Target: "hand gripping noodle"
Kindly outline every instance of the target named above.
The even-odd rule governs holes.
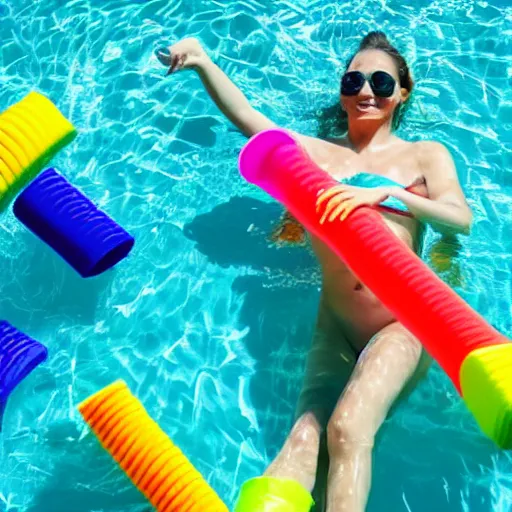
[[[104,447],[112,456],[138,488],[147,498],[158,512],[228,512],[227,508],[214,491],[179,449],[150,417],[141,403],[131,393],[124,381],[116,381],[87,399],[78,406],[79,410]]]
[[[283,204],[311,232],[329,245],[358,277],[396,317],[399,321],[419,339],[425,348],[441,365],[458,389],[482,430],[502,448],[512,448],[512,344],[491,326],[428,268],[385,224],[378,212],[368,207],[362,207],[354,211],[343,221],[320,223],[316,207],[318,192],[339,184],[335,180],[313,163],[292,137],[283,130],[268,130],[253,137],[241,152],[239,166],[244,179],[257,185]]]
[[[65,118],[51,101],[39,93],[31,92],[23,99],[0,114],[0,211],[6,207],[14,196],[40,172],[48,161],[62,148],[75,138],[76,131],[72,124]]]

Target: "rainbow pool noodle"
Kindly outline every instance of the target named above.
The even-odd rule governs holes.
[[[79,410],[104,447],[118,463],[135,485],[148,499],[158,512],[228,512],[227,507],[180,450],[150,417],[139,400],[132,395],[124,381],[117,381],[90,397],[79,405]]]
[[[22,188],[35,178],[56,153],[76,137],[76,131],[72,124],[65,118],[54,104],[46,97],[36,92],[31,92],[20,101],[0,114],[0,211],[4,210],[10,202]]]
[[[269,130],[257,134],[247,143],[240,156],[240,170],[247,180],[258,185],[286,206],[292,215],[331,248],[408,330],[420,340],[425,348],[445,370],[462,396],[483,431],[499,446],[506,449],[512,448],[512,343],[494,328],[433,273],[421,259],[388,228],[377,211],[368,207],[357,208],[343,221],[320,223],[316,205],[319,192],[338,185],[337,181],[311,161],[294,138],[283,130]]]

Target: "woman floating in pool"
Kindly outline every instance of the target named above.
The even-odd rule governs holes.
[[[421,345],[323,243],[311,237],[312,246],[322,267],[323,283],[316,330],[308,358],[305,378],[299,401],[295,423],[282,449],[264,474],[280,479],[292,479],[311,493],[315,487],[317,510],[359,512],[365,510],[371,482],[372,449],[377,431],[395,402],[409,392],[426,372],[430,362]],[[297,138],[315,162],[341,182],[336,194],[319,198],[319,213],[327,223],[334,221],[359,205],[381,205],[380,210],[387,224],[399,238],[419,252],[422,232],[421,223],[428,223],[443,234],[469,233],[472,218],[450,154],[442,144],[432,141],[406,142],[393,134],[400,109],[407,101],[414,86],[406,61],[381,32],[372,32],[363,39],[358,50],[350,60],[341,81],[340,101],[348,122],[347,137],[328,141],[297,134]],[[248,137],[275,126],[269,119],[252,108],[245,96],[210,59],[196,39],[185,39],[168,49],[159,51],[159,59],[169,67],[169,73],[189,68],[197,71],[207,90],[221,111]],[[329,458],[324,457],[324,441]]]

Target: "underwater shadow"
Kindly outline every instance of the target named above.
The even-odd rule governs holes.
[[[269,243],[268,236],[281,216],[282,208],[279,204],[265,202],[249,197],[234,197],[228,202],[217,206],[207,213],[195,217],[183,230],[186,237],[196,243],[196,248],[213,263],[225,268],[232,266],[249,267],[255,273],[236,278],[232,286],[234,293],[244,296],[239,329],[250,327],[244,341],[247,350],[255,360],[255,373],[251,379],[249,391],[254,411],[262,430],[267,456],[271,459],[281,446],[294,418],[295,407],[303,376],[303,368],[316,316],[319,293],[319,269],[315,258],[309,249],[293,247],[289,248],[277,247]]]
[[[233,197],[228,202],[216,206],[208,213],[196,216],[192,221],[184,226],[183,232],[186,237],[196,243],[197,250],[204,254],[213,263],[225,268],[229,266],[249,266],[254,270],[269,271],[277,270],[291,273],[300,268],[309,268],[313,270],[317,265],[315,258],[311,252],[294,248],[280,248],[270,245],[268,237],[283,212],[283,208],[278,203],[269,203],[249,197]]]

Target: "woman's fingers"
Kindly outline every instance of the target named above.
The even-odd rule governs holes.
[[[325,191],[320,191],[317,200],[317,208],[324,202],[337,194],[348,190],[342,185],[337,185],[339,186],[334,186],[330,188]]]
[[[344,221],[355,209],[359,205],[354,201],[348,201],[344,210],[340,215],[339,218],[340,222]]]
[[[350,201],[348,200],[344,201],[336,207],[328,217],[328,221],[331,222],[333,221],[344,212],[348,205]]]
[[[320,223],[323,223],[330,216],[332,212],[340,207],[346,199],[342,197],[340,196],[342,195],[337,195],[332,198],[329,201],[325,207],[325,209],[321,217]]]
[[[321,225],[327,219],[330,223],[337,219],[341,221],[345,220],[356,207],[361,205],[353,198],[349,198],[341,201],[335,207],[330,210],[325,212],[320,221]]]
[[[177,70],[178,67],[180,63],[180,56],[178,55],[172,55],[171,60],[171,66],[169,70],[169,74],[172,73]]]
[[[325,191],[323,190],[319,191],[316,206],[316,211],[319,212],[324,205],[325,207],[319,223],[323,224],[327,220],[331,222],[337,219],[341,221],[345,220],[356,208],[364,204],[372,204],[359,190],[356,196],[356,188],[347,187],[342,185],[331,187],[331,188]],[[327,201],[327,204],[323,204]]]
[[[325,210],[331,210],[339,204],[339,202],[353,197],[353,192],[345,189],[341,192],[339,192],[330,198],[325,206]],[[323,207],[321,202],[317,201],[316,208],[317,214]],[[324,201],[327,199],[323,200]]]
[[[169,75],[183,68],[186,59],[186,55],[181,55],[176,53],[172,53],[169,57],[169,68],[167,74],[168,75]]]

